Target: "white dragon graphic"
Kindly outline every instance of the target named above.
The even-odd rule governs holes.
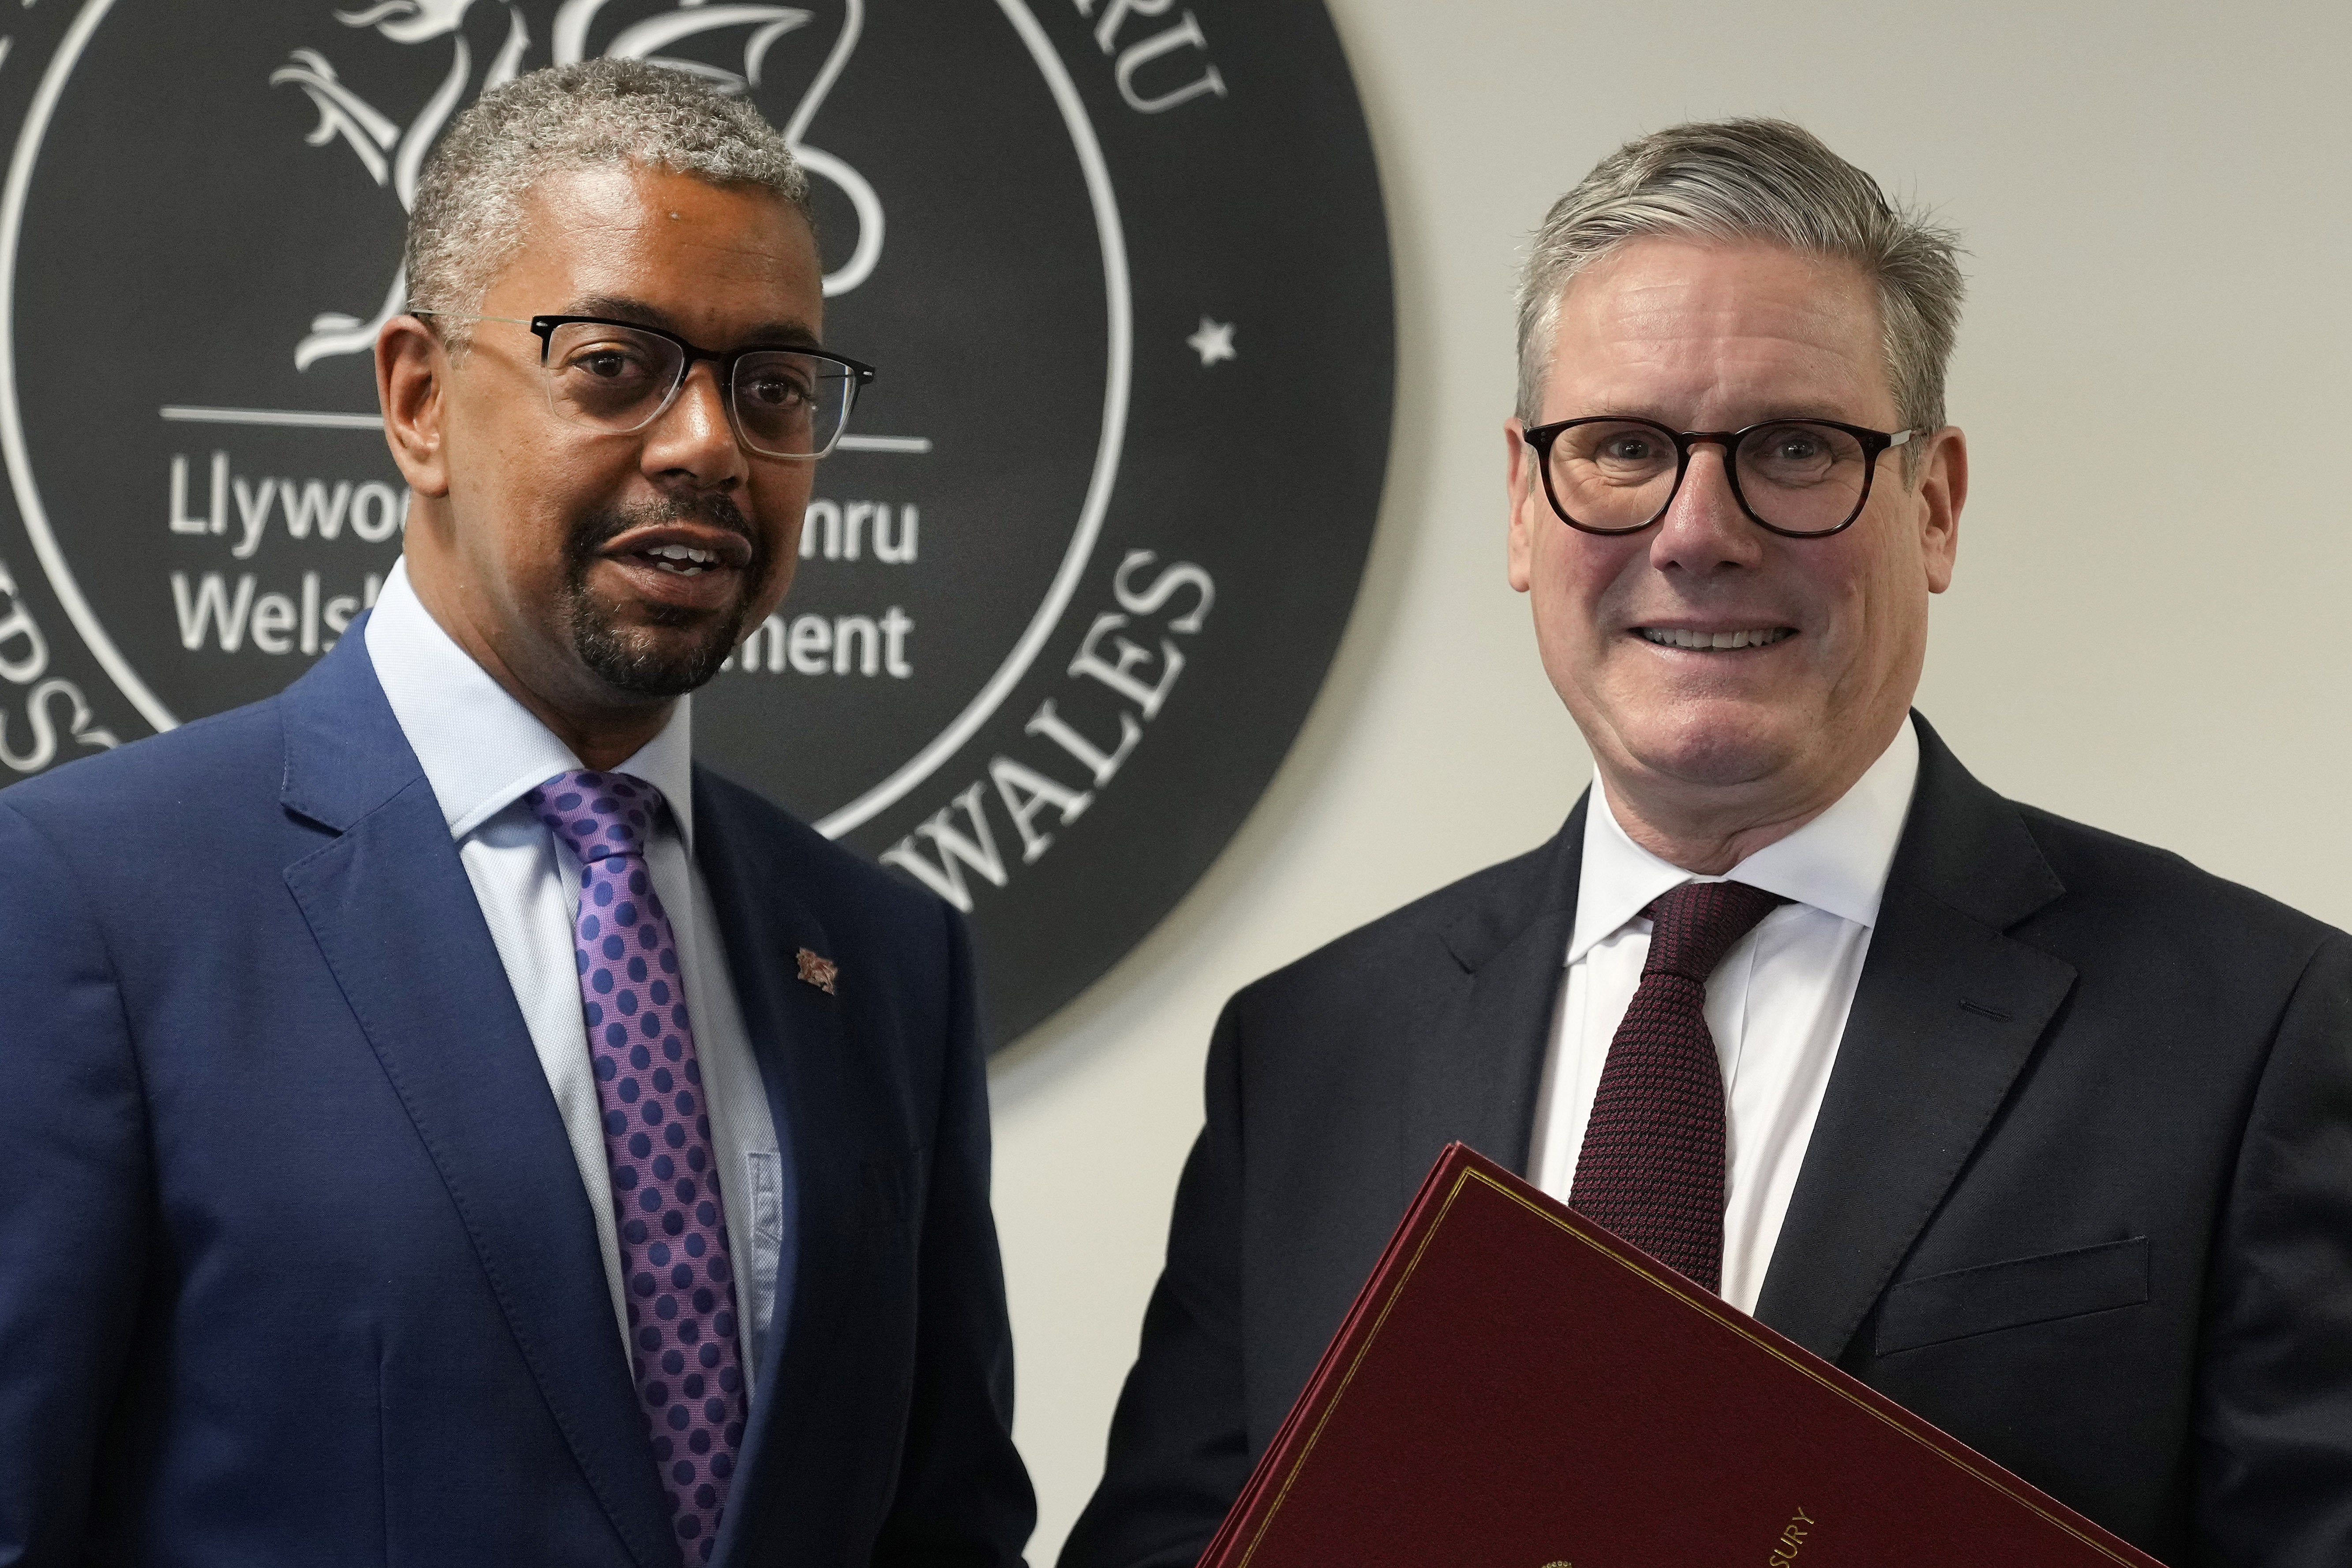
[[[433,142],[462,104],[514,79],[530,61],[534,39],[517,0],[383,0],[356,12],[335,11],[335,20],[404,47],[446,40],[450,62],[437,88],[404,122],[370,103],[344,81],[322,52],[298,48],[269,79],[270,86],[296,85],[309,97],[320,118],[305,140],[318,147],[340,140],[352,150],[375,184],[390,190],[405,210],[413,205],[419,171]],[[771,49],[782,37],[809,28],[819,14],[803,5],[685,2],[621,26],[597,52],[606,58],[639,59],[698,76],[731,94],[759,89]],[[848,259],[824,279],[827,297],[847,293],[868,278],[881,256],[885,215],[873,187],[845,162],[804,142],[806,130],[845,65],[862,29],[865,0],[842,0],[840,27],[828,54],[782,133],[808,172],[835,184],[848,197],[857,218],[857,240]],[[372,321],[339,311],[319,314],[293,353],[298,370],[330,357],[369,352],[382,325],[404,307],[407,280],[397,269]],[[588,58],[591,35],[611,0],[564,0],[555,13],[548,43],[549,64],[568,64]],[[663,53],[688,40],[731,31],[742,33],[740,69]],[[470,11],[493,5],[505,13],[504,36],[479,68],[465,26]]]

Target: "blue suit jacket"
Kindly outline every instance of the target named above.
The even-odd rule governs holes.
[[[26,782],[0,795],[0,1563],[674,1568],[679,1559],[610,1301],[591,1211],[552,1098],[436,801],[383,698],[357,631],[282,696]],[[698,852],[793,1177],[787,1267],[719,1551],[726,1563],[1016,1563],[1034,1513],[1012,1439],[1010,1341],[988,1194],[985,1078],[964,929],[940,901],[885,877],[751,793],[697,769]],[[802,947],[838,963],[837,997],[796,978]]]

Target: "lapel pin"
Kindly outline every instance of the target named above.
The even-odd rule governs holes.
[[[839,967],[832,961],[804,947],[797,952],[798,979],[829,994],[837,994],[835,983]]]

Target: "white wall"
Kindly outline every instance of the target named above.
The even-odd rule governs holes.
[[[1393,905],[1546,837],[1587,779],[1586,755],[1538,668],[1524,603],[1503,582],[1500,426],[1511,398],[1511,278],[1520,245],[1549,203],[1619,141],[1685,119],[1764,112],[1799,119],[1897,193],[1930,203],[1968,237],[1973,289],[1950,395],[1976,460],[1956,586],[1938,605],[1922,706],[1978,775],[2007,794],[2158,844],[2337,923],[2352,925],[2352,731],[2346,725],[2352,484],[2352,9],[2335,0],[2276,5],[2014,3],[1935,7],[1819,0],[1609,5],[1538,0],[1330,0],[1370,119],[1389,203],[1399,289],[1398,441],[1366,585],[1328,686],[1276,786],[1218,865],[1165,926],[1075,1006],[1008,1052],[996,1069],[997,1197],[1021,1360],[1018,1433],[1042,1501],[1033,1562],[1049,1563],[1098,1472],[1106,1425],[1158,1264],[1174,1180],[1200,1119],[1199,1073],[1214,1014],[1231,990]]]

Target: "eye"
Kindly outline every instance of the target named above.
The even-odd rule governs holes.
[[[1842,479],[1851,480],[1864,458],[1864,450],[1853,436],[1836,426],[1799,421],[1778,424],[1758,429],[1742,442],[1738,458],[1744,477],[1788,487],[1824,483]]]
[[[650,377],[653,369],[645,352],[633,344],[606,341],[568,350],[560,366],[565,374],[582,375],[600,381],[622,383]]]
[[[1559,451],[1562,456],[1584,464],[1615,482],[1646,482],[1675,466],[1677,458],[1673,441],[1660,431],[1633,423],[1607,423],[1578,426],[1570,432]]]
[[[767,409],[787,409],[803,405],[812,400],[813,390],[805,374],[782,365],[765,364],[755,367],[746,366],[738,378],[740,395],[747,401]]]

